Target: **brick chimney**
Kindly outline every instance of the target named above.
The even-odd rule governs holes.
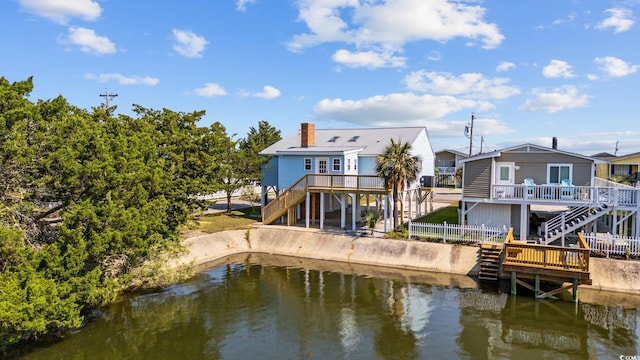
[[[315,125],[312,123],[302,123],[301,126],[301,147],[313,147],[315,144]]]

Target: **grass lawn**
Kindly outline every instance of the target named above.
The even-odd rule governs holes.
[[[259,221],[258,217],[260,212],[260,207],[250,207],[246,208],[235,210],[228,214],[224,212],[204,215],[199,218],[194,230],[199,230],[206,233],[213,233],[228,230],[246,229],[249,224]]]
[[[447,224],[458,224],[458,202],[454,202],[448,206],[440,209],[424,216],[413,221],[418,222],[438,224],[443,224],[446,220]]]

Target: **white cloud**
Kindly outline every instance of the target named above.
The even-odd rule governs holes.
[[[194,90],[195,94],[201,96],[206,97],[223,96],[227,94],[225,89],[215,83],[206,83],[204,87],[200,88]]]
[[[597,29],[605,30],[609,28],[613,28],[615,33],[624,32],[630,30],[634,23],[632,11],[630,9],[620,8],[613,8],[605,10],[605,12],[611,15],[596,26]]]
[[[392,53],[379,53],[372,51],[356,52],[352,52],[348,50],[340,49],[334,53],[332,58],[336,62],[352,68],[364,67],[369,68],[392,67],[401,67],[406,65],[406,58],[393,56]]]
[[[110,73],[96,74],[88,73],[83,76],[87,79],[96,80],[103,83],[108,81],[113,80],[117,81],[120,85],[137,85],[154,86],[159,83],[159,79],[147,76],[146,77],[136,76],[127,76],[117,73]]]
[[[204,37],[199,36],[192,32],[184,30],[174,29],[173,32],[173,37],[176,43],[174,44],[173,49],[179,54],[186,57],[191,58],[198,58],[202,57],[202,53],[205,49],[208,42]]]
[[[508,85],[509,80],[504,78],[496,78],[490,79],[479,73],[467,73],[457,76],[444,72],[429,72],[423,70],[414,72],[406,76],[404,80],[408,88],[415,91],[430,92],[438,94],[451,95],[463,95],[474,98],[503,99],[520,93],[519,89],[513,86]]]
[[[609,76],[616,77],[621,77],[629,75],[637,72],[640,67],[639,65],[631,65],[623,60],[615,57],[607,56],[609,57],[599,57],[594,59],[594,62],[599,65],[599,69],[605,73]]]
[[[263,87],[263,92],[254,94],[255,98],[256,97],[267,99],[273,99],[277,98],[281,95],[281,91],[273,86],[267,85]]]
[[[543,112],[552,113],[568,109],[587,106],[589,101],[589,96],[585,94],[580,94],[578,90],[575,86],[564,86],[559,88],[554,89],[550,92],[545,92],[540,89],[534,89],[532,92],[533,97],[525,102],[526,103],[517,109],[524,112]]]
[[[504,39],[497,25],[484,21],[485,8],[456,1],[452,2],[445,0],[399,0],[386,2],[365,0],[308,0],[297,2],[299,9],[299,19],[307,25],[309,33],[295,35],[287,45],[290,51],[298,51],[326,42],[341,42],[355,45],[360,53],[372,49],[382,49],[387,52],[401,52],[405,43],[424,40],[443,42],[456,38],[463,38],[480,43],[483,48],[494,48],[500,45]]]
[[[566,18],[561,18],[557,19],[552,22],[552,25],[558,25],[564,23],[570,22],[576,19],[577,17],[578,16],[574,13],[570,13]]]
[[[492,104],[466,99],[461,99],[451,96],[418,95],[411,93],[395,93],[393,94],[375,96],[360,100],[324,99],[317,103],[313,111],[318,118],[349,122],[356,124],[370,126],[394,126],[412,124],[424,124],[424,120],[431,119],[437,119],[452,113],[466,109],[490,109]]]
[[[570,78],[575,76],[573,73],[571,65],[565,61],[559,60],[551,60],[550,64],[544,67],[542,72],[545,77],[550,78]]]
[[[437,62],[442,60],[442,56],[441,52],[437,51],[431,51],[429,55],[427,55],[427,59],[431,61]]]
[[[236,7],[237,10],[243,12],[246,10],[246,7],[248,4],[255,3],[256,0],[237,0]]]
[[[95,30],[84,28],[76,28],[72,27],[68,29],[68,37],[62,40],[64,42],[79,46],[81,51],[88,53],[99,55],[112,54],[117,51],[114,43],[109,38],[96,35]]]
[[[83,20],[90,21],[96,20],[101,14],[102,10],[98,2],[90,0],[66,0],[62,1],[58,0],[19,0],[19,4],[28,12],[47,18],[58,23],[65,24],[71,18],[79,18]]]
[[[496,71],[499,72],[505,72],[515,68],[516,66],[514,63],[505,61],[501,61],[496,67]]]

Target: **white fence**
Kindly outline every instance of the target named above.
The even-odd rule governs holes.
[[[459,241],[473,243],[483,243],[488,242],[503,243],[508,231],[507,226],[499,227],[487,227],[483,225],[479,226],[461,225],[456,224],[452,225],[446,223],[442,224],[437,224],[413,222],[409,221],[408,228],[408,235],[409,239],[414,238],[420,238],[441,239],[445,243],[452,241]]]
[[[588,233],[590,234],[582,233],[592,252],[601,252],[607,255],[607,257],[612,254],[614,255],[633,256],[640,256],[640,239],[630,237],[614,236],[608,233],[602,234]]]

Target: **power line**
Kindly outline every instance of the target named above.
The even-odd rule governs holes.
[[[102,107],[108,109],[109,107],[109,101],[114,99],[114,98],[118,96],[118,94],[113,94],[108,93],[107,89],[105,87],[105,94],[99,94],[100,97],[104,97],[105,99],[105,103],[101,103]]]

